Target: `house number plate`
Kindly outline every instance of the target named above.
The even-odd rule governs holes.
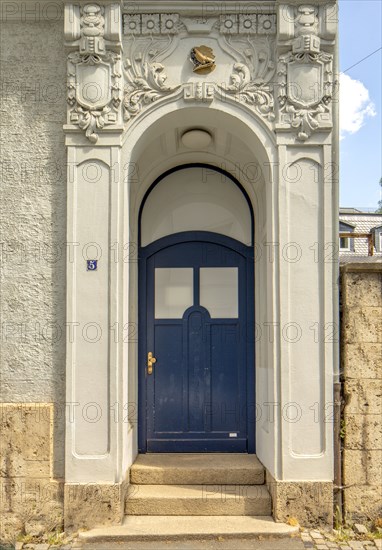
[[[96,271],[98,266],[98,260],[87,260],[87,271]]]

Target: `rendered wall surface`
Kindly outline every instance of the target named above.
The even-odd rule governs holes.
[[[66,65],[62,52],[63,29],[61,21],[47,21],[37,15],[37,21],[14,20],[2,22],[1,43],[2,108],[1,117],[1,188],[0,192],[1,278],[2,291],[0,301],[1,311],[0,402],[54,402],[62,411],[56,437],[55,475],[63,477],[64,471],[63,455],[65,367],[65,277],[66,253],[66,157],[62,127],[64,116]]]
[[[2,321],[1,345],[1,401],[42,402],[59,400],[63,397],[65,374],[65,325],[66,205],[66,156],[62,126],[64,120],[66,61],[62,53],[63,30],[61,22],[36,21],[2,21],[1,45],[2,110],[1,115],[1,261],[2,289],[1,299]]]
[[[347,515],[355,520],[371,521],[381,516],[382,512],[382,268],[381,264],[353,264],[342,268],[342,359],[341,364],[342,368],[344,399],[343,430],[343,462],[344,510]]]

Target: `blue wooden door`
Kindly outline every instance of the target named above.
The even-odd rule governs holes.
[[[254,365],[252,332],[253,326],[253,281],[250,258],[251,249],[230,238],[196,232],[166,237],[141,250],[141,266],[140,297],[144,305],[141,310],[144,324],[142,328],[143,343],[139,359],[141,395],[145,398],[144,420],[141,424],[140,450],[150,452],[254,452],[254,422],[251,416],[254,406],[253,369]]]

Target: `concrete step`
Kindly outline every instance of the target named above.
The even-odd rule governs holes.
[[[233,485],[252,485],[264,483],[264,469],[255,455],[241,454],[221,454],[217,453],[205,454],[180,453],[175,454],[140,454],[131,468],[130,473],[130,481],[134,484],[147,484],[152,485],[159,484],[174,485],[207,484],[214,485],[218,484]]]
[[[294,527],[281,523],[275,523],[272,517],[235,516],[231,517],[221,516],[208,517],[204,516],[129,516],[124,519],[123,526],[104,527],[78,533],[82,543],[97,543],[160,540],[214,539],[219,536],[225,539],[234,538],[255,538],[260,536],[267,538],[292,536],[298,533],[298,527]]]
[[[271,514],[271,500],[270,495],[266,487],[261,485],[130,485],[128,489],[125,504],[125,511],[127,515],[180,516],[210,515],[215,516],[267,516]]]

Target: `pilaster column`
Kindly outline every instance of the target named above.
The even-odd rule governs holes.
[[[122,345],[118,332],[122,305],[118,297],[121,276],[116,247],[123,239],[119,210],[124,190],[120,183],[120,139],[122,128],[121,101],[122,97],[121,44],[122,25],[120,4],[116,2],[89,3],[79,2],[65,5],[65,34],[68,51],[68,119],[65,128],[68,148],[67,227],[68,254],[67,259],[67,322],[68,328],[66,385],[67,389],[66,448],[65,480],[70,483],[118,483],[122,476],[118,431],[120,427],[120,376]]]

